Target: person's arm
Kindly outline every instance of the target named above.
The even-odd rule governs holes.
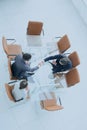
[[[50,56],[42,60],[39,64],[41,67],[44,63],[45,62],[46,62],[50,60],[59,60],[57,59],[61,60],[59,59],[63,57],[62,56],[61,54],[58,55]],[[56,63],[55,64],[57,63],[54,61],[52,61]]]
[[[30,97],[29,92],[28,90],[26,98],[29,99]]]
[[[30,98],[29,92],[29,88],[27,87],[25,91],[25,98],[28,99]]]
[[[50,56],[44,59],[44,62],[46,62],[50,60],[59,59],[64,57],[60,54],[58,55]]]
[[[22,70],[23,71],[28,71],[32,72],[40,68],[38,67],[40,66],[36,66],[32,68],[31,68],[29,64],[26,64],[22,58],[22,55],[18,55],[16,58],[16,66]]]
[[[34,66],[36,67],[31,68],[29,64],[24,63],[24,61],[22,61],[19,67],[20,67],[22,71],[26,71],[33,72],[38,69],[39,69],[39,66]]]
[[[28,71],[33,72],[38,69],[39,69],[39,66],[38,66],[31,68],[30,66]]]

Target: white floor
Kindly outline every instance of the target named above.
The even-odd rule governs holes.
[[[28,0],[24,1],[12,0],[2,0],[4,1],[0,1],[0,38],[1,42],[0,47],[0,54],[1,58],[0,59],[0,93],[0,129],[5,130],[25,130],[29,129],[34,130],[68,130],[78,130],[76,129],[83,130],[87,130],[87,104],[86,99],[87,97],[86,76],[87,68],[86,70],[87,63],[85,60],[87,53],[86,49],[87,45],[86,46],[87,40],[87,27],[79,15],[77,11],[70,0],[42,0],[44,1],[38,0]],[[64,109],[60,111],[50,112],[43,110],[42,110],[38,107],[37,102],[33,102],[29,101],[27,103],[20,105],[12,107],[10,107],[10,103],[7,99],[4,87],[4,83],[10,80],[9,79],[7,68],[7,59],[2,47],[2,38],[3,34],[7,38],[15,38],[18,43],[22,45],[23,50],[25,51],[27,43],[26,36],[26,31],[27,25],[29,20],[39,21],[43,21],[44,25],[45,39],[49,42],[51,42],[55,36],[62,36],[66,33],[68,35],[71,42],[71,48],[69,52],[77,51],[80,57],[81,63],[78,67],[78,68],[80,75],[81,80],[80,83],[69,89],[59,89],[58,93],[61,98]]]

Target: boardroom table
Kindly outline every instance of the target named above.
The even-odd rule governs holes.
[[[29,83],[31,87],[32,85],[30,92],[31,94],[36,92],[36,94],[37,94],[43,91],[55,91],[55,93],[58,89],[59,88],[66,88],[66,83],[64,79],[64,75],[63,77],[63,81],[62,79],[63,82],[61,82],[61,78],[57,76],[56,78],[53,78],[52,73],[52,67],[47,61],[45,64],[41,66],[38,70],[36,70],[34,75],[32,76],[33,82],[30,78],[29,81],[30,81]],[[28,35],[26,36],[27,42],[27,47],[26,52],[30,53],[32,56],[30,63],[31,61],[31,67],[37,66],[38,64],[39,63],[45,58],[52,55],[59,54],[57,44],[56,44],[58,40],[57,38],[57,41],[53,39],[50,39],[50,40],[45,37],[45,38],[40,36]],[[51,77],[50,79],[50,75],[51,73]],[[31,82],[33,83],[30,83]]]

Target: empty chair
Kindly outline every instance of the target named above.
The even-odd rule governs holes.
[[[69,39],[67,35],[64,35],[57,43],[58,48],[59,52],[59,53],[63,53],[68,49],[69,49],[71,45],[70,46],[70,42]]]
[[[42,27],[43,29],[43,23],[42,22],[34,21],[29,21],[27,29],[27,42],[29,46],[41,46],[42,45],[41,32],[43,31]],[[44,32],[43,33],[44,35]]]
[[[8,58],[14,59],[14,58],[17,54],[21,54],[22,53],[22,49],[20,45],[14,44],[7,44],[7,41],[5,37],[3,35],[2,39],[2,43],[4,51],[6,54]]]
[[[6,83],[5,86],[6,91],[7,95],[10,100],[10,101],[15,102],[15,100],[12,94],[12,90],[14,89],[14,86],[10,86],[10,85]]]
[[[27,29],[27,35],[40,35],[42,30],[43,24],[42,22],[34,21],[29,21]]]
[[[80,64],[80,60],[77,52],[75,51],[68,56],[68,57],[72,62],[72,66],[75,67]]]
[[[47,94],[45,92],[43,93],[42,93],[44,96],[46,98],[40,101],[41,108],[46,110],[51,111],[59,110],[63,109],[63,106],[62,106],[60,98],[59,97],[60,104],[58,106],[57,101],[57,100],[55,96],[54,92],[51,92],[49,93],[51,97],[50,99]],[[41,97],[41,96],[40,94],[40,99]]]
[[[68,72],[65,74],[65,78],[67,86],[68,87],[70,87],[80,82],[80,78],[79,73],[77,69],[78,68],[74,68],[72,69]]]

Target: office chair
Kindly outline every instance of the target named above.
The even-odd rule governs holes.
[[[44,36],[44,32],[42,28],[43,28],[43,23],[42,22],[34,21],[30,21],[28,22],[27,33],[27,42],[29,46],[41,46],[42,44],[41,33],[42,31]]]
[[[80,64],[80,60],[77,52],[75,51],[68,56],[68,57],[72,62],[72,66],[75,67],[79,65]]]
[[[11,85],[11,86],[7,83],[5,83],[5,87],[7,95],[10,101],[14,102],[15,103],[19,102],[22,103],[22,102],[19,101],[23,101],[23,98],[22,98],[18,100],[16,100],[12,93],[13,88],[14,90],[14,85]]]
[[[69,49],[71,45],[69,39],[67,35],[64,35],[64,36],[60,38],[60,39],[57,43],[59,53],[63,53],[68,49]]]
[[[10,100],[10,101],[15,102],[15,100],[12,94],[12,90],[14,89],[14,86],[10,86],[9,84],[5,83],[5,87],[7,95]]]
[[[68,72],[65,74],[65,78],[67,86],[68,87],[74,86],[76,84],[80,82],[80,78],[79,73],[77,69],[78,68],[74,68],[72,69]]]
[[[60,98],[59,99],[60,105],[57,104],[57,100],[55,95],[54,92],[50,92],[49,95],[50,93],[51,98],[48,97],[47,93],[44,92],[42,93],[44,96],[46,98],[40,101],[41,108],[46,110],[49,111],[54,111],[63,109],[63,106],[62,106]],[[41,99],[41,94],[40,97]]]
[[[22,49],[20,45],[15,44],[11,43],[13,44],[7,44],[7,40],[11,40],[10,39],[6,39],[3,35],[2,39],[2,43],[4,51],[6,54],[8,58],[14,59],[16,55],[21,54],[22,53]]]
[[[55,38],[60,38],[60,40],[56,43],[57,45],[57,49],[50,51],[49,54],[51,54],[55,52],[57,53],[57,50],[59,54],[63,53],[68,50],[71,46],[68,36],[66,34],[62,37],[57,37]],[[67,54],[68,54],[68,53],[67,52]]]

